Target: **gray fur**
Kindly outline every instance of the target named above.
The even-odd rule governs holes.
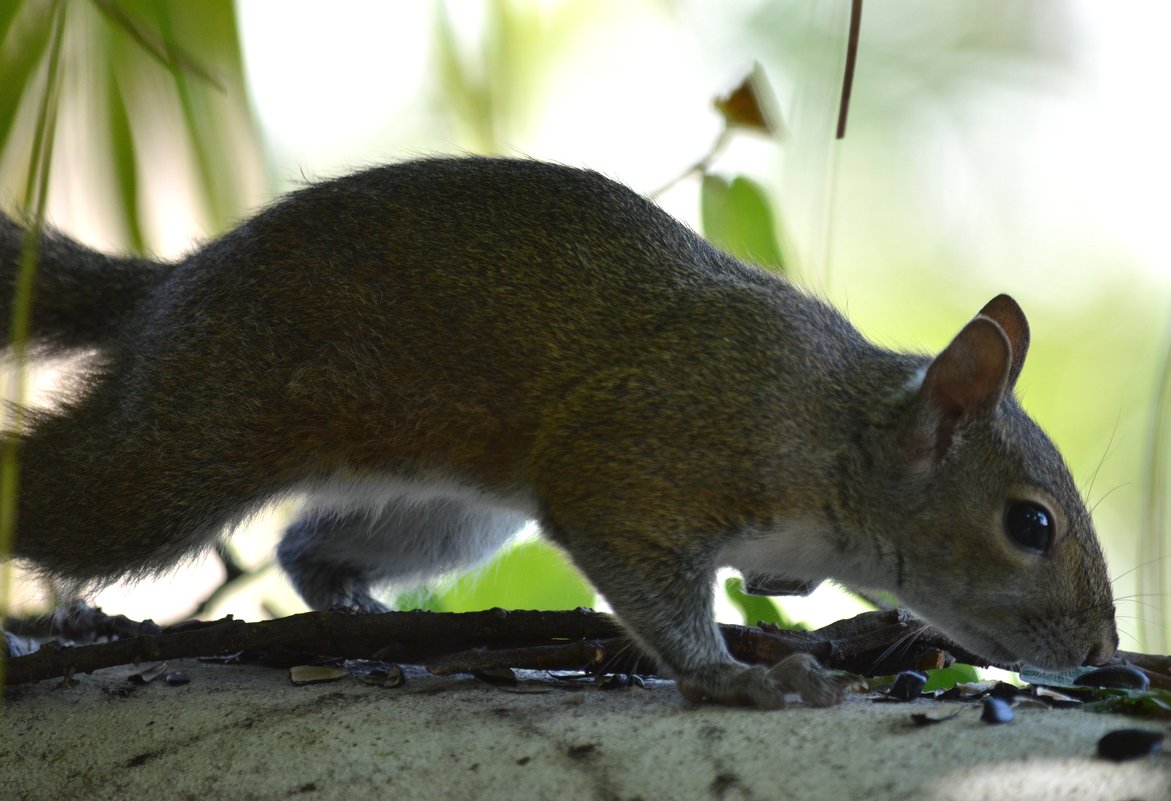
[[[732,661],[712,620],[712,578],[720,563],[797,586],[830,577],[895,593],[970,647],[1002,662],[1026,660],[1053,667],[1111,655],[1116,641],[1110,585],[1091,521],[1055,448],[1010,394],[1027,349],[1028,324],[1011,298],[996,298],[936,359],[874,347],[835,310],[785,281],[720,252],[642,197],[596,173],[526,160],[428,159],[369,170],[297,191],[174,265],[103,256],[54,234],[43,248],[33,335],[46,349],[98,348],[97,367],[81,392],[59,409],[37,414],[22,439],[22,489],[14,554],[59,577],[86,583],[157,571],[200,549],[258,507],[292,493],[310,492],[313,510],[288,531],[280,559],[311,604],[377,608],[370,586],[450,570],[485,557],[526,517],[534,517],[610,601],[633,635],[677,677],[687,697],[776,707],[793,688],[820,704],[835,699],[838,680],[798,660],[771,674]],[[1051,508],[1060,526],[1046,553],[1024,551],[1005,534],[1004,509],[1019,499],[1036,499]],[[0,222],[0,279],[12,286],[20,237],[18,225]]]

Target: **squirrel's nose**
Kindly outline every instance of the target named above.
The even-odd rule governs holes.
[[[1084,665],[1095,666],[1103,665],[1113,657],[1115,653],[1117,645],[1117,639],[1115,634],[1114,636],[1106,638],[1097,643],[1089,650],[1083,663]]]

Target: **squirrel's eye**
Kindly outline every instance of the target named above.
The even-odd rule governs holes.
[[[1047,552],[1051,546],[1055,535],[1054,516],[1044,507],[1034,502],[1010,501],[1006,509],[1005,518],[1005,527],[1009,536],[1021,547],[1042,553]]]

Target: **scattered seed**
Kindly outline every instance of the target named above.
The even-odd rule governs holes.
[[[1019,695],[1027,693],[1026,691],[1012,684],[1006,682],[998,681],[989,692],[989,696],[1011,702]]]
[[[1098,756],[1115,761],[1122,761],[1139,758],[1161,750],[1164,734],[1160,732],[1143,729],[1120,729],[1108,733],[1101,738],[1098,743]]]
[[[920,696],[928,679],[925,674],[914,671],[903,671],[897,675],[894,683],[888,692],[888,696],[898,701],[912,701]]]
[[[1000,724],[1007,723],[1013,720],[1014,714],[1010,704],[1001,698],[990,697],[985,699],[981,716],[981,720],[987,723],[994,724]]]
[[[1102,688],[1130,689],[1143,690],[1148,689],[1150,684],[1149,678],[1141,671],[1129,665],[1117,665],[1093,670],[1078,676],[1072,683],[1076,686],[1082,686]]]

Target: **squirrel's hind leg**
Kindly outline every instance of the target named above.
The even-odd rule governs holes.
[[[368,612],[386,611],[386,607],[372,596],[372,588],[389,583],[412,585],[454,570],[471,567],[489,557],[527,522],[523,515],[463,499],[447,497],[418,500],[406,496],[395,499],[377,511],[341,511],[317,508],[307,511],[287,529],[278,548],[278,560],[303,599],[314,609],[351,608]]]

